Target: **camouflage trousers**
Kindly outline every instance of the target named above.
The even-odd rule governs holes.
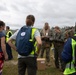
[[[61,57],[61,53],[63,49],[63,47],[61,46],[55,46],[54,49],[55,47],[54,52],[55,64],[56,68],[60,68],[64,70],[65,66],[65,64],[62,60]]]
[[[41,53],[40,57],[43,58],[44,56],[44,52],[46,52],[46,55],[45,53],[46,56],[45,55],[46,58],[46,62],[48,62],[49,64],[50,60],[50,47],[45,47],[47,48],[43,47],[42,46]]]

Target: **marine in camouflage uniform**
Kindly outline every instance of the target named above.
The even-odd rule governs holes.
[[[73,36],[74,34],[74,29],[72,28],[67,28],[66,30],[65,28],[64,37],[64,41],[66,42],[68,38]]]
[[[59,27],[57,25],[54,30],[54,35],[53,36],[54,40],[53,44],[54,42],[54,52],[55,64],[56,68],[61,68],[59,69],[63,71],[64,69],[64,63],[61,58],[61,53],[63,49],[64,43],[64,38],[62,33]]]
[[[64,34],[64,42],[66,42],[69,37],[69,33],[68,35],[69,29],[65,29]]]
[[[41,31],[40,33],[41,33],[42,42],[42,46],[41,53],[40,57],[43,58],[44,54],[45,51],[46,53],[46,62],[47,64],[45,65],[50,66],[50,46],[51,48],[50,38],[52,35],[52,31],[51,31],[48,23],[45,23],[44,27]]]

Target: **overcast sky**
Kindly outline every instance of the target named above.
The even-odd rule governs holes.
[[[7,25],[8,25],[12,28],[10,29],[15,29],[19,28],[25,24],[25,20],[27,15],[32,14],[35,16],[36,20],[34,26],[35,24],[35,28],[36,27],[42,28],[43,27],[45,22],[48,22],[51,28],[52,27],[57,26],[57,25],[61,27],[66,26],[74,26],[76,19],[76,0],[0,0],[0,20],[3,20],[6,24]]]

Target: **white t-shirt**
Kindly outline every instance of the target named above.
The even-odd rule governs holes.
[[[16,37],[19,31],[18,29],[9,39],[10,40],[11,39],[16,40]],[[40,33],[37,29],[34,34],[34,36],[35,38],[39,36],[40,38]],[[22,56],[18,54],[18,58],[25,58],[26,56]],[[26,57],[35,57],[33,55],[29,55],[29,56]]]

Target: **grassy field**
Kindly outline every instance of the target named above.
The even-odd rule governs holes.
[[[17,64],[17,52],[13,51],[13,53],[14,59],[10,61],[5,61],[3,71],[3,75],[18,75],[18,74],[17,70],[18,72]],[[38,70],[37,75],[63,75],[61,71],[60,73],[60,70],[55,68],[54,64],[53,55],[53,51],[51,51],[51,66],[47,68],[43,71],[39,71]]]

